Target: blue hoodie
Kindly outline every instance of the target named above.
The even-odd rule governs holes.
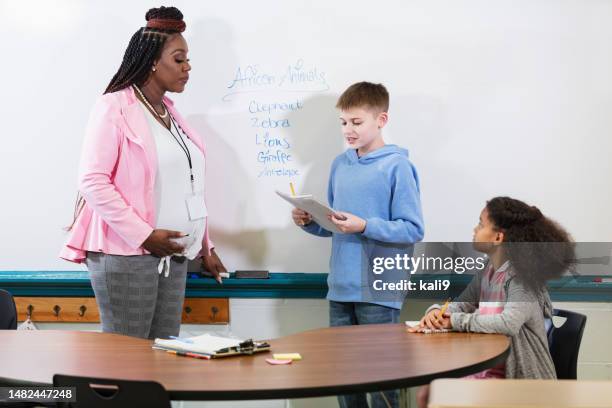
[[[319,226],[315,221],[302,228],[310,233],[322,237],[332,237],[332,253],[330,261],[330,273],[328,277],[328,299],[341,302],[364,302],[363,290],[366,284],[363,272],[371,260],[366,259],[372,248],[383,244],[412,244],[421,240],[425,234],[420,201],[419,181],[416,170],[408,158],[408,151],[395,145],[385,146],[358,158],[356,149],[351,149],[336,157],[331,167],[328,189],[328,204],[335,210],[351,213],[366,220],[367,224],[363,233],[346,234],[332,233]],[[389,302],[373,300],[368,302],[401,309],[402,301]]]

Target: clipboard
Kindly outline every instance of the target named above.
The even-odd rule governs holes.
[[[218,350],[212,356],[212,358],[219,358],[237,355],[251,355],[255,353],[262,352],[270,350],[270,344],[266,342],[262,341],[253,341],[251,338],[240,343],[239,345]]]
[[[279,191],[275,191],[279,196],[297,208],[307,212],[312,216],[314,221],[316,221],[318,225],[327,230],[334,233],[343,233],[332,222],[327,219],[328,215],[335,214],[335,211],[317,200],[311,195],[300,195],[294,196],[283,193]]]
[[[207,333],[199,336],[187,338],[161,339],[155,339],[152,348],[169,352],[177,355],[207,359],[212,359],[232,356],[237,355],[251,355],[255,353],[269,351],[270,349],[270,344],[264,341],[255,341],[251,339],[244,340],[222,337]]]

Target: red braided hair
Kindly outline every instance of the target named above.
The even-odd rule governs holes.
[[[161,30],[177,32],[181,33],[185,30],[186,26],[185,22],[181,20],[169,19],[158,18],[154,18],[147,21],[146,28],[160,29]]]

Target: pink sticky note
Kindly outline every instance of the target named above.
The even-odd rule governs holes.
[[[266,361],[268,364],[275,365],[282,365],[291,364],[293,360],[281,360],[269,358],[267,358]]]

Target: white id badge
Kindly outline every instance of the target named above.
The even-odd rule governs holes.
[[[195,192],[197,193],[188,194],[185,199],[186,204],[189,218],[189,220],[193,221],[201,219],[207,217],[207,210],[206,205],[204,200],[204,196],[203,192]]]

